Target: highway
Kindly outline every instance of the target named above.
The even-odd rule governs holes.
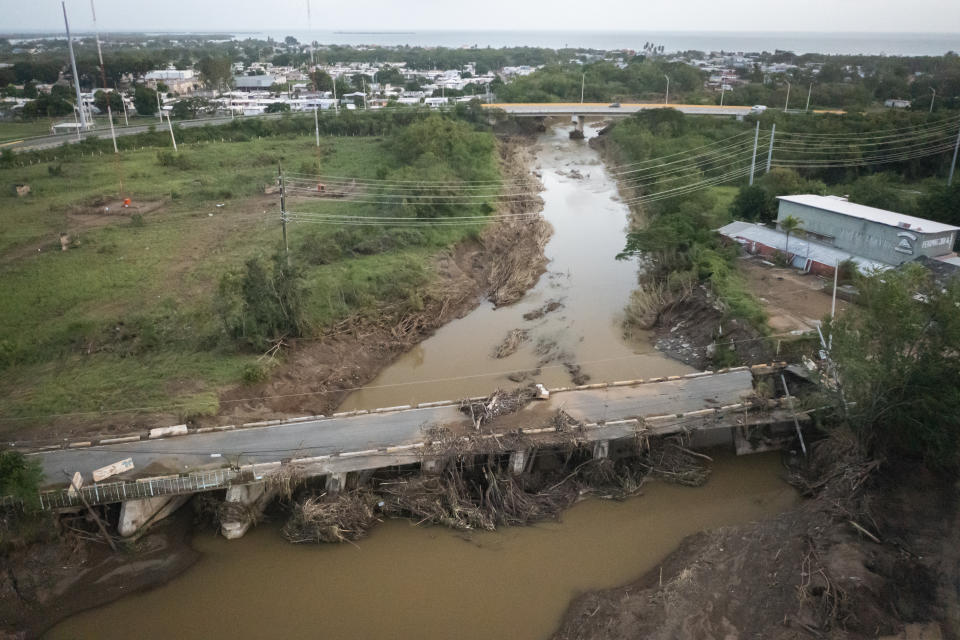
[[[607,117],[628,116],[643,110],[669,108],[693,115],[718,115],[741,116],[750,114],[751,106],[666,104],[660,103],[623,103],[618,107],[610,107],[611,103],[494,103],[482,105],[486,108],[500,109],[512,115],[536,117],[552,116],[598,115]]]
[[[39,459],[48,485],[63,485],[76,470],[89,482],[93,470],[128,457],[134,460],[135,470],[120,477],[128,479],[225,467],[230,465],[275,462],[285,459],[382,449],[423,442],[425,429],[440,425],[472,431],[472,422],[454,405],[367,413],[362,415],[327,418],[263,427],[252,427],[106,445],[52,450],[31,454]],[[596,389],[570,390],[553,393],[548,400],[533,402],[513,418],[511,426],[540,427],[561,408],[574,418],[585,423],[601,422],[679,413],[739,403],[752,392],[752,375],[748,368],[711,375]]]
[[[78,135],[74,132],[63,134],[47,135],[0,141],[0,149],[11,149],[15,151],[33,151],[47,149],[78,142]],[[167,122],[158,120],[147,124],[140,124],[128,126],[115,126],[115,132],[118,137],[148,132],[151,126],[160,131],[167,131]],[[230,123],[234,119],[229,116],[218,116],[189,120],[176,120],[172,123],[177,127],[190,128],[211,125],[221,125]],[[102,139],[110,139],[110,127],[102,127],[97,129],[80,133],[79,139],[94,137]],[[266,118],[276,118],[281,117],[285,114],[274,113],[245,117]]]

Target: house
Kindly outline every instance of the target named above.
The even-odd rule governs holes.
[[[889,108],[893,108],[902,109],[909,108],[912,104],[910,100],[900,99],[887,99],[884,103],[885,107]]]
[[[259,89],[269,89],[272,85],[284,83],[285,79],[282,77],[279,78],[271,74],[264,74],[260,75],[238,75],[233,78],[235,88],[240,89],[252,90]]]
[[[922,256],[933,258],[952,254],[958,227],[899,213],[853,203],[843,197],[811,195],[779,196],[778,224],[788,216],[796,217],[804,234],[817,241],[869,259],[895,266]]]
[[[158,84],[163,84],[167,86],[169,91],[182,94],[192,92],[198,85],[198,79],[192,69],[180,70],[170,67],[171,68],[160,70],[155,70],[147,72],[144,77],[147,85],[156,88]]]

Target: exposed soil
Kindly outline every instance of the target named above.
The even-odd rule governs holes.
[[[86,541],[69,532],[54,542],[36,543],[3,556],[0,572],[0,638],[35,638],[63,619],[84,610],[102,605],[132,593],[164,584],[191,566],[200,557],[190,544],[191,520],[193,516],[190,509],[181,509],[178,513],[152,528],[147,534],[118,553],[112,553],[103,541]]]
[[[803,274],[794,269],[773,266],[755,257],[744,257],[738,263],[751,291],[759,300],[768,316],[768,323],[775,333],[813,330],[824,317],[829,316],[831,308],[831,297],[830,288],[832,283],[821,277],[809,274]],[[847,307],[845,300],[837,299],[837,313],[841,312]]]
[[[6,251],[0,258],[0,263],[5,264],[16,262],[47,251],[62,251],[60,233],[66,234],[69,245],[74,247],[82,243],[82,233],[88,230],[119,223],[130,222],[135,214],[146,218],[164,208],[165,201],[135,201],[125,208],[121,199],[98,199],[87,204],[70,206],[64,213],[64,222],[58,231]]]
[[[673,303],[659,313],[654,324],[655,347],[666,355],[699,369],[710,368],[714,355],[714,342],[729,343],[742,363],[749,364],[769,362],[774,353],[768,340],[760,340],[761,334],[746,321],[735,319],[725,319],[722,305],[707,287],[700,285],[691,294],[680,301]]]
[[[765,638],[770,639],[960,638],[960,582],[960,531],[955,487],[916,467],[884,475],[865,495],[875,517],[858,523],[878,538],[879,544],[860,532],[838,509],[833,495],[823,495],[773,519],[689,536],[658,568],[631,585],[580,596],[572,603],[556,636],[556,640],[581,639]]]

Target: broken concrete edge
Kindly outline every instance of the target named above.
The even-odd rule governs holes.
[[[351,417],[362,415],[395,411],[406,411],[456,405],[461,401],[443,400],[410,405],[403,405],[366,410],[362,409],[335,413],[329,416],[323,415],[267,420],[242,424],[195,428],[191,428],[186,425],[176,425],[151,429],[147,432],[142,432],[96,440],[75,442],[67,442],[28,448],[33,451],[42,451],[61,448],[75,448],[116,444],[141,440],[199,434],[243,428],[254,428]],[[659,377],[588,384],[571,387],[558,387],[546,389],[551,394],[580,390],[592,390],[615,387],[633,386],[677,380],[698,378],[740,371],[750,371],[754,373],[779,370],[788,366],[785,361],[720,369],[713,371],[694,372],[680,376]],[[473,402],[485,400],[488,396],[477,396],[466,399]],[[159,435],[150,435],[158,432],[177,429],[176,431]],[[10,444],[15,447],[18,443],[14,442]]]

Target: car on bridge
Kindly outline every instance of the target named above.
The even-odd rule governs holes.
[[[763,105],[754,105],[750,110],[750,114],[762,114],[767,110],[767,106]]]
[[[621,106],[622,105],[618,102],[614,102],[609,105],[609,108],[620,108]]]

